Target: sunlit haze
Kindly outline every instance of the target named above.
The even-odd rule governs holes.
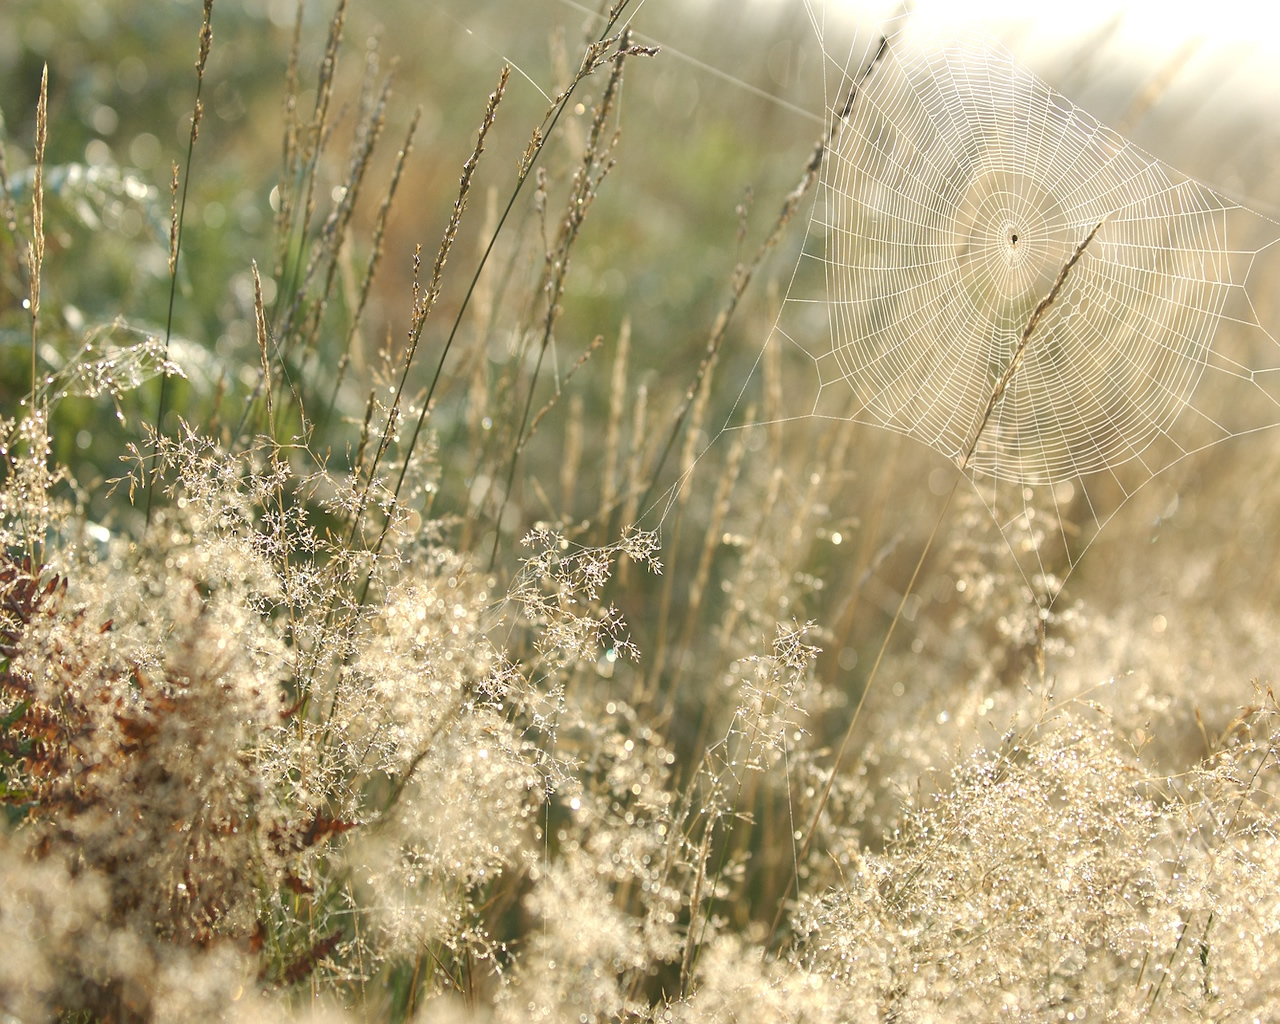
[[[1023,0],[919,0],[910,6],[909,32],[944,35],[960,30],[980,32],[1002,42],[1023,63],[1087,110],[1149,150],[1195,176],[1238,194],[1237,165],[1259,153],[1275,142],[1273,111],[1280,109],[1280,7],[1251,0],[1228,0],[1210,5],[1139,0],[1125,4],[1107,0],[1085,0],[1064,4],[1028,3]],[[869,38],[877,25],[902,12],[903,4],[854,0],[806,0],[836,33],[845,17]],[[1256,207],[1273,207],[1266,197],[1240,195]]]

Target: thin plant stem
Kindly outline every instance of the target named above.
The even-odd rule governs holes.
[[[203,0],[203,19],[199,37],[198,55],[196,63],[197,81],[186,158],[186,167],[182,182],[180,198],[171,215],[169,267],[170,287],[166,319],[164,347],[164,361],[169,360],[177,286],[177,271],[193,162],[193,150],[198,137],[203,111],[201,95],[205,71],[213,37],[211,21],[213,0]],[[157,438],[163,437],[168,391],[168,373],[161,373],[160,388],[155,428]],[[147,497],[145,511],[145,521],[148,528],[151,523],[156,476],[154,472],[147,476]]]
[[[548,250],[544,275],[547,307],[543,320],[541,341],[513,446],[504,488],[495,522],[494,540],[489,563],[490,571],[495,564],[501,537],[501,524],[511,493],[517,464],[525,443],[536,386],[546,354],[552,342],[571,261],[571,253],[589,209],[604,178],[614,165],[612,159],[603,159],[617,141],[617,134],[609,142],[603,139],[606,124],[613,111],[621,85],[624,60],[631,53],[629,29],[624,29],[618,37],[617,50],[611,58],[613,68],[595,111],[588,140],[583,150],[582,163],[574,176],[573,184],[554,250]]]
[[[428,319],[441,292],[444,268],[458,231],[487,135],[495,121],[497,109],[504,95],[511,69],[509,65],[504,65],[496,88],[489,98],[472,153],[464,164],[457,198],[438,250],[430,283],[424,294],[419,294],[416,280],[408,349],[402,364],[401,373],[385,426],[366,478],[359,505],[353,515],[347,543],[352,544],[367,506],[377,470],[395,434],[404,388]],[[445,358],[443,352],[402,466],[392,498],[392,505],[399,498],[411,457]],[[394,517],[389,510],[372,551],[375,560],[380,552]],[[372,565],[361,589],[359,604],[364,604],[372,579]],[[461,318],[460,312],[445,348],[446,354]],[[420,262],[420,248],[415,253],[415,275]],[[479,272],[471,283],[473,289]]]
[[[959,485],[995,410],[1022,364],[1031,338],[1044,316],[1056,300],[1070,273],[1106,221],[1105,216],[1089,232],[1062,267],[1051,289],[1037,305],[1030,316],[1008,365],[994,387],[971,439],[957,467],[958,471],[898,604],[863,687],[857,704],[837,751],[812,819],[795,862],[797,867],[782,895],[764,948],[771,946],[781,922],[788,896],[798,882],[799,865],[804,863],[811,848],[845,754],[890,642],[951,504]],[[1044,619],[1040,617],[1041,644],[1043,640]]]
[[[34,410],[38,384],[37,349],[42,267],[45,249],[43,176],[47,135],[48,67],[47,62],[43,67],[37,107],[33,188],[32,235],[28,249],[28,260],[30,276],[30,293],[29,297],[31,329],[30,366],[31,402]]]
[[[859,91],[883,58],[889,47],[889,37],[882,36],[876,51],[852,85],[840,114],[815,145],[806,164],[800,181],[786,197],[768,236],[759,246],[750,262],[737,265],[728,298],[714,323],[703,358],[680,404],[667,437],[651,473],[648,488],[638,504],[642,514],[648,511],[660,471],[669,456],[699,393],[716,362],[727,333],[728,327],[745,291],[764,260],[780,241],[786,228],[796,213],[802,200],[816,183],[826,155],[839,125],[850,114]]]
[[[560,97],[547,119],[545,129],[537,129],[521,162],[516,184],[473,274],[443,346],[417,420],[410,438],[392,496],[392,502],[398,500],[419,438],[427,417],[448,356],[481,277],[506,222],[546,142],[568,104],[576,87],[595,67],[588,61],[584,61],[583,68]],[[610,11],[609,18],[596,46],[603,45],[629,0],[619,0]],[[385,523],[372,551],[375,559],[380,552],[390,526],[389,518]],[[361,594],[361,604],[367,595],[372,576],[366,579]]]

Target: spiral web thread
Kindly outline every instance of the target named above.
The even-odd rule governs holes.
[[[1266,281],[1280,281],[1276,224],[1163,164],[1073,105],[996,46],[979,39],[916,40],[900,32],[881,50],[880,34],[856,42],[841,60],[823,51],[835,79],[827,105],[833,127],[803,255],[768,345],[781,345],[789,368],[787,399],[797,416],[854,419],[912,437],[953,462],[970,477],[1008,541],[1048,522],[1071,570],[1097,532],[1138,488],[1188,455],[1233,437],[1274,425],[1280,417],[1280,346],[1266,326]],[[1045,311],[984,426],[984,416],[1032,317],[1079,246],[1102,223]],[[1035,543],[1023,571],[1029,580],[1047,573]]]

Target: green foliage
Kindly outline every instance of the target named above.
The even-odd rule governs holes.
[[[0,804],[0,1010],[20,1020],[144,1021],[308,1018],[653,1021],[1244,1020],[1265,1015],[1280,996],[1277,705],[1269,689],[1193,631],[1155,636],[1147,608],[1065,593],[1044,616],[977,494],[960,493],[952,531],[933,549],[915,492],[928,493],[927,455],[838,419],[784,429],[779,366],[768,353],[748,394],[721,394],[747,361],[735,340],[770,329],[770,292],[794,262],[797,207],[817,179],[811,138],[754,185],[777,219],[763,222],[739,184],[765,138],[739,149],[710,102],[684,120],[659,109],[667,147],[627,89],[678,98],[688,82],[617,23],[544,41],[545,12],[479,4],[475,25],[511,20],[526,47],[511,59],[549,62],[562,93],[532,100],[485,54],[483,87],[437,80],[414,114],[371,41],[354,76],[346,39],[370,34],[363,10],[304,11],[291,47],[292,5],[218,6],[207,68],[197,7],[118,4],[10,4],[0,15],[8,223],[0,226]],[[905,611],[913,638],[888,647],[850,758],[832,757],[920,545],[927,551]],[[1232,591],[1207,631],[1239,629],[1270,650],[1275,629]],[[29,147],[42,58],[50,59],[49,146],[42,165]],[[649,257],[680,218],[672,180],[699,206],[670,266]],[[704,454],[708,423],[739,399],[761,412]],[[636,525],[676,475],[660,536]],[[627,178],[639,136],[655,167],[648,191]],[[438,249],[408,246],[406,223],[444,235]],[[763,44],[723,16],[745,55]],[[27,306],[39,265],[42,301],[34,326]],[[277,141],[263,126],[284,109],[282,166]],[[1029,523],[1015,543],[1040,546],[1044,529]],[[181,166],[169,205],[169,149]],[[205,108],[191,129],[198,76]]]

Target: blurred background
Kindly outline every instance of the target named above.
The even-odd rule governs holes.
[[[474,380],[501,377],[538,300],[528,290],[540,232],[535,195],[525,194],[485,282],[498,314],[447,362],[437,418],[442,479],[431,512],[458,517],[474,550],[490,550],[494,529],[511,541],[536,521],[559,523],[584,542],[614,539],[627,510],[600,497],[636,461],[653,500],[674,484],[690,422],[700,451],[749,383],[767,403],[759,356],[799,253],[805,213],[796,218],[736,306],[703,413],[681,415],[738,264],[751,261],[822,134],[834,66],[823,58],[871,40],[897,7],[796,0],[646,0],[631,7],[636,42],[662,47],[659,57],[630,61],[616,112],[616,160],[582,229],[547,364],[533,391],[532,409],[550,406],[520,460],[511,494],[490,497],[511,447],[475,454],[503,410],[476,411]],[[195,0],[8,0],[0,9],[0,134],[19,203],[26,202],[41,65],[50,65],[49,236],[42,360],[56,370],[88,329],[122,315],[135,330],[155,331],[166,319],[170,163],[185,161],[201,6]],[[835,435],[806,423],[713,448],[686,482],[687,524],[664,526],[664,562],[688,569],[663,599],[655,581],[618,598],[659,667],[680,626],[731,633],[751,610],[756,640],[768,621],[814,617],[823,623],[823,673],[852,691],[876,646],[942,500],[936,455],[865,427]],[[339,190],[364,76],[395,71],[383,143],[357,214],[351,266],[362,267],[384,184],[415,107],[423,113],[334,427],[313,445],[340,453],[355,440],[381,346],[401,352],[412,308],[413,246],[435,254],[483,108],[504,61],[515,69],[478,173],[413,385],[422,389],[534,129],[602,23],[595,5],[556,0],[360,0],[348,9],[326,183]],[[1166,5],[939,3],[919,3],[912,17],[942,33],[952,26],[988,32],[1073,101],[1159,157],[1265,213],[1280,208],[1280,67],[1275,16],[1258,6],[1221,4],[1185,14]],[[1179,637],[1188,652],[1177,672],[1265,675],[1280,572],[1274,440],[1269,433],[1224,445],[1162,477],[1128,503],[1072,577],[1067,591],[1119,626],[1094,632],[1097,671],[1125,671],[1140,658],[1124,649]],[[250,264],[274,265],[273,192],[279,182],[284,84],[296,9],[294,0],[218,0],[179,273],[174,355],[188,372],[174,405],[195,422],[230,418],[258,379]],[[91,516],[109,524],[129,517],[101,488],[155,406],[154,383],[120,402],[68,401],[59,408],[55,443],[82,486]],[[960,512],[948,525],[913,625],[901,638],[904,658],[937,648],[952,659],[986,658],[955,641],[957,562],[966,551],[998,563],[1003,540]],[[10,413],[25,389],[28,343],[18,266],[7,262],[0,304],[0,397]],[[551,227],[589,126],[594,90],[569,108],[544,156]],[[299,110],[309,111],[333,5],[307,1],[303,10]],[[310,372],[323,382],[339,351],[325,348]],[[569,371],[599,335],[603,346],[570,378]],[[614,421],[619,439],[612,457],[602,441]],[[1016,593],[1015,570],[999,577]]]

